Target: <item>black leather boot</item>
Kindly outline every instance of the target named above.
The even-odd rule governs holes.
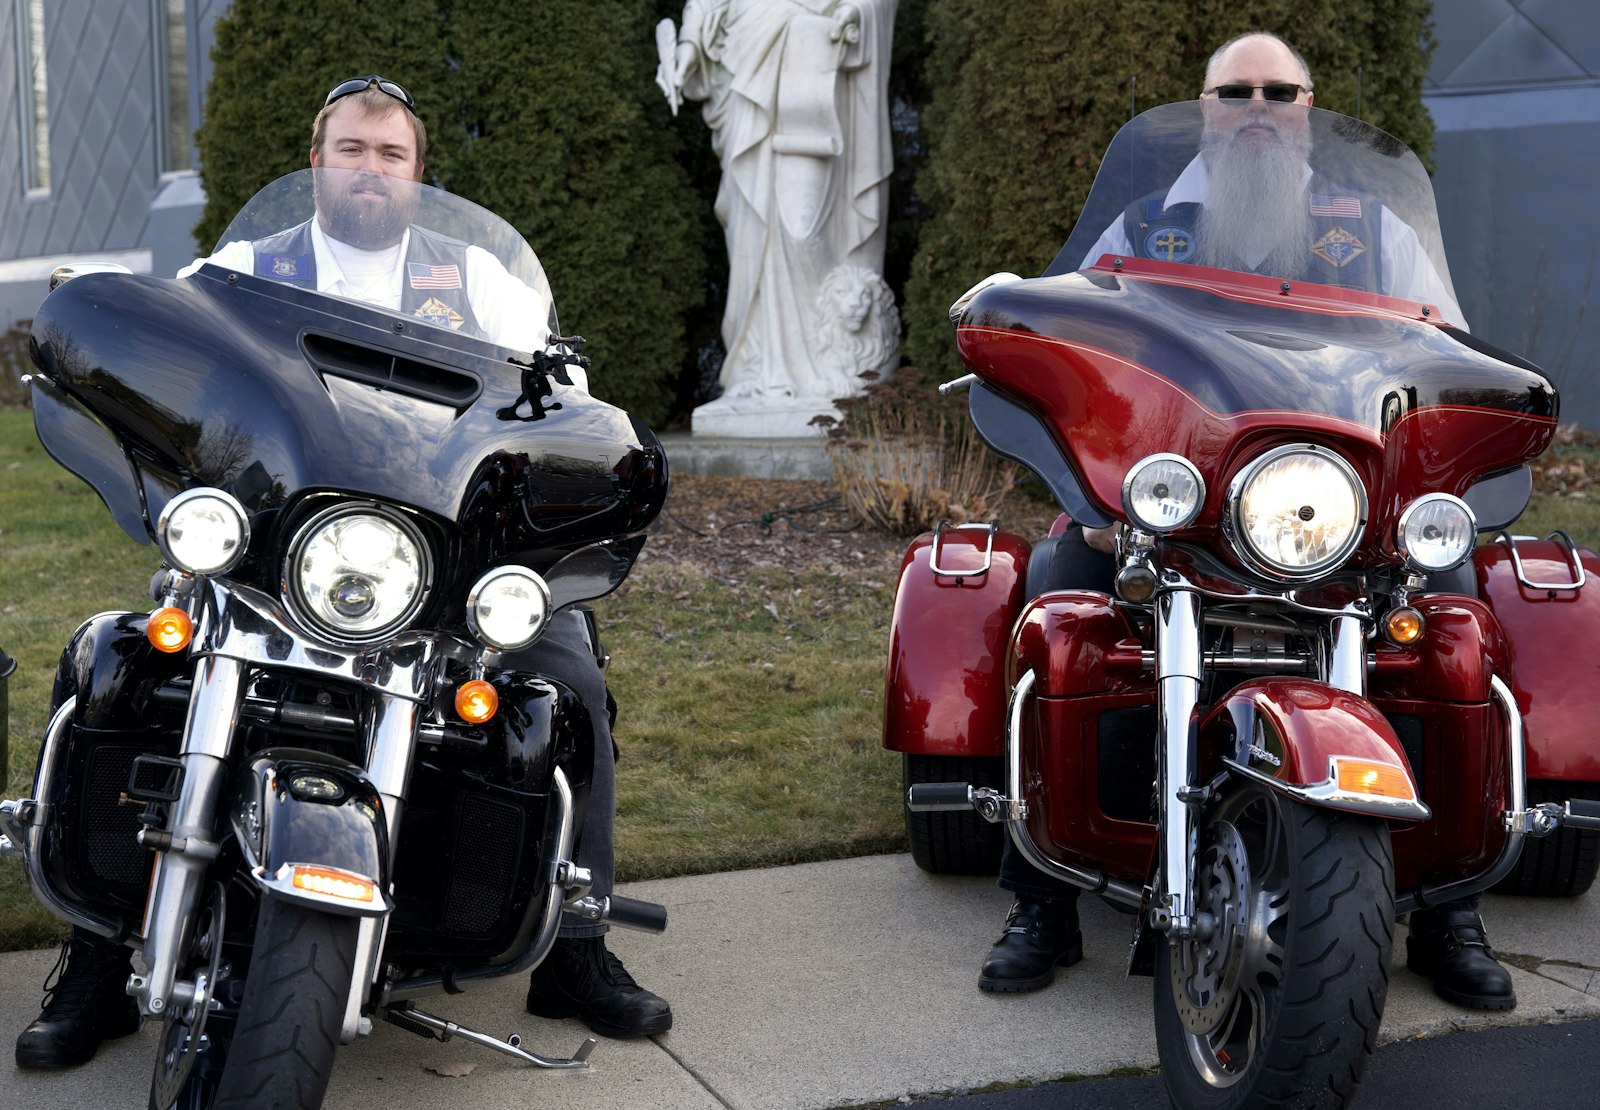
[[[132,1034],[139,1029],[139,1012],[133,999],[125,993],[126,983],[132,971],[129,948],[73,930],[46,982],[42,1014],[17,1037],[15,1052],[16,1065],[23,1069],[55,1069],[79,1065],[93,1058],[102,1041]]]
[[[1508,1010],[1515,1007],[1516,1000],[1510,975],[1495,959],[1488,945],[1481,916],[1473,909],[1451,908],[1416,910],[1410,916],[1407,943],[1407,965],[1411,970],[1431,979],[1436,993],[1448,1001],[1468,1008],[1490,1010]]]
[[[649,1036],[669,1031],[673,1020],[667,1001],[639,986],[615,955],[605,947],[603,936],[557,939],[546,959],[533,971],[526,1003],[527,1011],[541,1017],[554,1018],[578,1017],[593,1032],[613,1038]]]
[[[1004,931],[993,947],[980,973],[979,988],[986,991],[1025,992],[1043,988],[1053,982],[1056,966],[1071,966],[1082,960],[1082,936],[1075,901],[1034,899],[1019,897],[1011,906]]]

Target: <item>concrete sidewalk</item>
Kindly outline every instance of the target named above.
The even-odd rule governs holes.
[[[1156,1066],[1149,980],[1123,978],[1131,920],[1092,897],[1083,899],[1086,960],[1036,995],[985,995],[976,989],[977,968],[1000,926],[1008,898],[987,879],[938,879],[919,872],[907,856],[896,855],[633,884],[624,892],[668,905],[672,925],[660,938],[614,930],[611,944],[642,983],[671,999],[675,1030],[651,1041],[599,1043],[587,1073],[543,1073],[459,1040],[429,1043],[381,1021],[372,1035],[342,1050],[326,1105],[341,1110],[403,1110],[449,1103],[475,1108],[600,1106],[646,1110],[792,1110],[895,1100],[901,1096]],[[1491,939],[1512,970],[1521,1004],[1511,1014],[1481,1015],[1440,1002],[1423,981],[1404,970],[1401,938],[1383,1029],[1384,1040],[1447,1032],[1471,1025],[1528,1023],[1600,1016],[1600,890],[1576,900],[1485,899]],[[43,1076],[0,1067],[0,1105],[137,1110],[145,1106],[157,1030],[148,1026],[140,1035],[109,1044],[88,1067]],[[423,1009],[496,1037],[517,1031],[534,1052],[567,1056],[586,1033],[579,1023],[536,1019],[522,1012],[525,978],[423,1003]],[[0,1028],[8,1037],[33,1017],[53,951],[0,955]],[[463,1063],[476,1065],[464,1078],[444,1079],[426,1068]]]

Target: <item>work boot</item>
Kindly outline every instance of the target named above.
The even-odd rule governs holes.
[[[63,944],[61,953],[45,982],[42,1014],[17,1037],[15,1052],[16,1065],[23,1069],[55,1069],[81,1065],[93,1057],[102,1041],[132,1034],[139,1029],[139,1012],[134,1000],[126,994],[126,985],[132,971],[129,949],[75,930]]]
[[[1004,931],[991,950],[980,974],[979,988],[986,991],[1027,992],[1043,988],[1053,982],[1056,966],[1071,966],[1082,960],[1082,937],[1075,900],[1049,900],[1018,897],[1011,906]]]
[[[1510,975],[1495,959],[1488,945],[1481,917],[1473,909],[1427,909],[1411,912],[1407,940],[1407,965],[1412,971],[1432,979],[1435,992],[1448,1001],[1468,1008],[1488,1010],[1508,1010],[1515,1007],[1516,1000]]]
[[[664,999],[640,987],[615,955],[606,948],[603,936],[557,939],[546,959],[533,971],[525,1008],[532,1014],[548,1018],[578,1017],[591,1031],[613,1038],[649,1036],[669,1031],[673,1022],[670,1006]]]

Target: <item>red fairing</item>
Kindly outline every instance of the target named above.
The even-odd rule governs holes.
[[[934,533],[925,533],[914,541],[903,559],[890,634],[883,736],[883,746],[892,751],[949,756],[999,756],[1004,752],[1005,715],[1009,692],[1005,674],[1006,651],[1016,614],[1021,610],[1030,545],[1019,536],[996,533],[991,566],[986,573],[963,577],[936,576],[931,568]],[[940,566],[954,570],[978,570],[988,534],[977,530],[951,530],[938,541]]]
[[[1401,767],[1411,777],[1409,762],[1391,724],[1369,701],[1354,694],[1307,679],[1269,678],[1242,683],[1211,709],[1200,725],[1202,744],[1218,754],[1234,752],[1236,736],[1255,737],[1257,720],[1265,724],[1256,743],[1280,762],[1275,768],[1268,760],[1255,763],[1252,768],[1293,786],[1318,786],[1330,780],[1330,760],[1337,755]]]
[[[1421,698],[1454,702],[1486,703],[1491,699],[1490,679],[1497,675],[1504,677],[1512,667],[1510,650],[1495,614],[1479,600],[1455,595],[1430,595],[1412,600],[1413,607],[1423,614],[1426,632],[1418,644],[1404,649],[1381,643],[1376,655],[1376,671],[1369,690],[1374,698]]]
[[[1509,680],[1525,725],[1528,778],[1600,783],[1600,648],[1600,557],[1586,549],[1579,549],[1588,580],[1582,590],[1531,590],[1517,582],[1509,548],[1503,542],[1479,546],[1474,553],[1480,591],[1503,628],[1510,655]],[[1551,541],[1518,541],[1518,548],[1527,578],[1538,583],[1572,582],[1573,570],[1561,546]]]

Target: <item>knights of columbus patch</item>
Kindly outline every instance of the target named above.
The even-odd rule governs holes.
[[[454,330],[460,330],[465,323],[463,316],[436,297],[431,297],[415,311],[414,315],[429,324]]]
[[[1327,232],[1310,247],[1311,251],[1336,267],[1341,268],[1367,250],[1360,240],[1350,232],[1340,227],[1335,227]]]
[[[1172,262],[1187,262],[1194,253],[1194,241],[1192,233],[1181,227],[1169,225],[1157,228],[1145,237],[1145,250],[1148,258]]]

